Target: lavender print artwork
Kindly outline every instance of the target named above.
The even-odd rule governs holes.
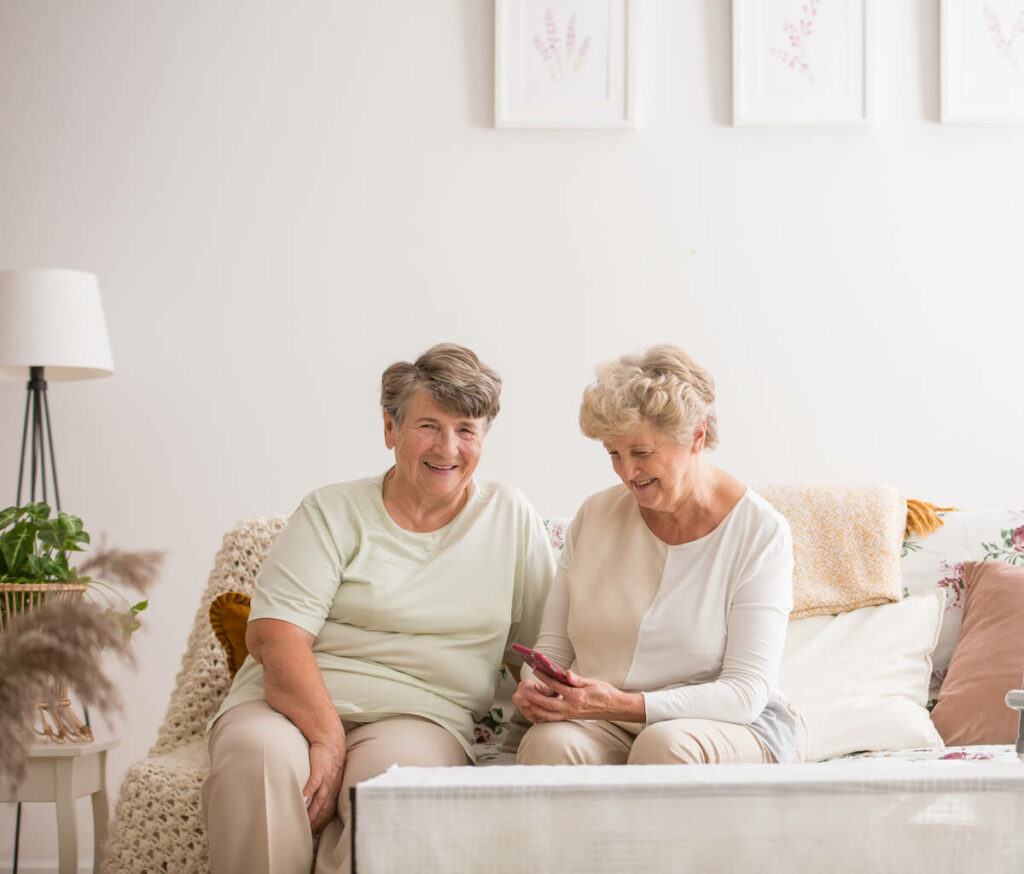
[[[805,78],[809,84],[814,84],[815,80],[807,53],[807,45],[814,32],[814,27],[820,0],[809,0],[801,6],[800,16],[794,21],[785,21],[782,26],[790,46],[786,49],[771,48],[772,55],[785,65]]]
[[[535,33],[533,37],[533,46],[543,62],[552,82],[557,83],[568,77],[578,74],[586,62],[591,39],[588,35],[577,43],[577,17],[574,13],[569,16],[563,42],[552,8],[546,7],[544,14],[544,34]]]
[[[1024,8],[1021,9],[1012,25],[1004,32],[1001,18],[990,6],[986,6],[984,10],[986,24],[996,49],[1004,60],[1017,72],[1021,72],[1022,68],[1017,56],[1018,50],[1017,39],[1024,34]]]

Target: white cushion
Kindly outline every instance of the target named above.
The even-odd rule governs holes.
[[[942,589],[933,589],[897,603],[867,607],[834,616],[820,616],[790,622],[780,673],[780,690],[805,719],[808,732],[808,760],[819,761],[852,752],[943,745],[926,708],[929,679],[932,670],[931,655],[937,642],[945,599]]]

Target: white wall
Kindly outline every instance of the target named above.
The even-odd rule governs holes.
[[[938,2],[911,0],[890,4],[882,68],[883,120],[874,130],[731,128],[730,4],[725,0],[639,0],[640,129],[631,133],[497,131],[492,127],[493,13],[491,0],[175,0],[0,0],[0,267],[78,267],[99,275],[118,372],[110,380],[50,385],[63,503],[120,546],[168,550],[167,568],[137,643],[139,670],[121,675],[126,709],[114,727],[125,739],[110,768],[113,785],[154,740],[220,535],[240,516],[288,512],[311,487],[381,471],[387,465],[375,397],[381,369],[445,339],[469,344],[505,376],[504,408],[488,441],[482,474],[518,483],[546,514],[571,514],[583,496],[613,481],[602,450],[578,435],[577,400],[595,362],[657,341],[679,342],[714,371],[719,385],[720,464],[749,482],[887,481],[920,498],[974,508],[1021,505],[1021,478],[1012,472],[1024,423],[1018,383],[1024,298],[1024,127],[938,125]],[[23,386],[0,383],[0,491],[14,497]],[[21,859],[42,865],[54,857],[49,806],[30,808]],[[13,808],[0,811],[0,864],[10,856]]]

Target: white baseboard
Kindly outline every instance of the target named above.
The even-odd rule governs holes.
[[[47,861],[36,861],[28,862],[19,860],[18,869],[19,874],[58,874],[58,865],[57,860]],[[80,862],[77,874],[93,874],[92,858],[87,862]],[[0,874],[12,874],[13,869],[11,858],[0,861]]]

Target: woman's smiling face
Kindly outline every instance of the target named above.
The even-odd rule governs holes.
[[[401,478],[403,485],[411,488],[427,502],[454,500],[464,493],[479,462],[487,426],[485,418],[466,418],[441,405],[426,390],[419,389],[412,393],[405,402],[402,420],[400,424],[385,412],[385,443],[395,453],[396,475]]]
[[[641,508],[657,512],[673,512],[685,501],[692,490],[692,475],[703,440],[703,427],[690,445],[680,444],[667,434],[643,420],[638,426],[619,436],[605,441],[604,445],[610,456],[615,472],[629,489]]]

